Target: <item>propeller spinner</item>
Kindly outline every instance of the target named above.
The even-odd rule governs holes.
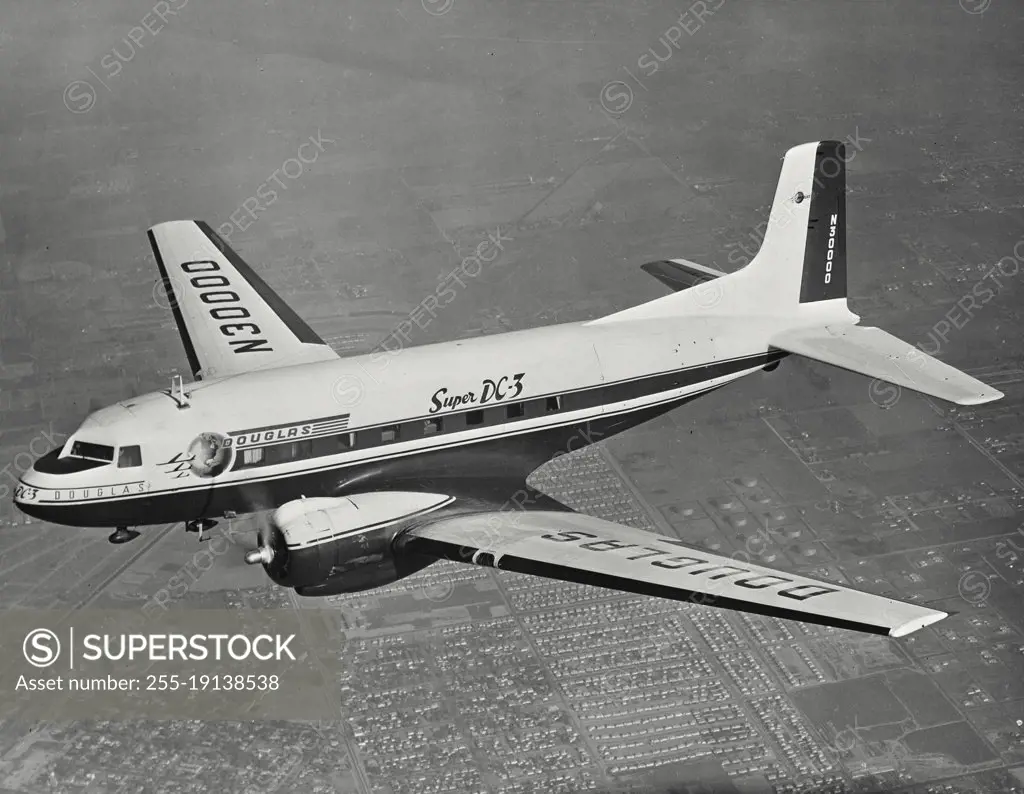
[[[244,558],[247,565],[268,565],[273,561],[274,555],[274,550],[271,544],[268,542],[266,528],[264,524],[265,516],[260,520],[257,535],[257,548],[247,551]]]
[[[250,565],[255,565],[260,564],[267,565],[271,563],[273,559],[274,553],[272,548],[266,545],[262,545],[257,548],[246,552],[245,557],[245,562]]]

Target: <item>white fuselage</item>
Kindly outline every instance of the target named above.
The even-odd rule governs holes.
[[[185,385],[188,407],[179,407],[171,392],[156,392],[121,402],[91,415],[64,447],[65,456],[77,440],[115,448],[112,462],[78,471],[48,473],[44,464],[25,475],[16,496],[23,509],[62,523],[94,525],[107,519],[83,514],[120,503],[153,506],[168,498],[191,498],[202,492],[205,505],[217,491],[329,471],[338,473],[437,450],[458,448],[647,409],[714,388],[763,367],[767,334],[752,333],[749,324],[738,332],[734,319],[696,316],[597,324],[575,323],[267,370]],[[121,447],[139,445],[141,466],[118,466]],[[215,439],[213,448],[196,441],[201,437]],[[219,449],[217,458],[207,457],[211,449]]]

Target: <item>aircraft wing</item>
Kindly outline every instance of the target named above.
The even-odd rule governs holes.
[[[407,531],[397,539],[398,550],[505,570],[641,594],[878,634],[901,637],[943,619],[947,613],[783,571],[774,570],[739,559],[711,554],[659,535],[580,514],[530,510],[472,513],[434,519]]]
[[[162,223],[150,228],[148,235],[172,311],[194,378],[224,377],[254,370],[336,359],[337,355],[204,221],[183,220]]]

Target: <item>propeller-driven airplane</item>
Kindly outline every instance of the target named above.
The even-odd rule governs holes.
[[[90,415],[61,448],[39,458],[17,486],[14,498],[22,512],[68,526],[117,526],[110,541],[123,542],[139,535],[131,527],[181,521],[199,532],[219,517],[264,510],[276,511],[246,562],[262,565],[272,580],[307,597],[354,591],[385,585],[441,559],[898,637],[945,618],[944,612],[698,550],[673,539],[580,514],[525,485],[527,476],[554,455],[614,435],[796,354],[963,405],[996,401],[1001,393],[877,328],[861,327],[847,306],[844,144],[825,140],[797,146],[786,153],[762,247],[750,265],[730,274],[683,260],[652,262],[643,268],[674,290],[672,294],[595,320],[405,349],[380,368],[363,356],[339,358],[205,222],[179,221],[157,224],[148,233],[161,276],[173,294],[172,310],[195,381],[119,402]]]

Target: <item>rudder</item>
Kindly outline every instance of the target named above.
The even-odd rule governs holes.
[[[846,192],[845,144],[838,141],[823,141],[818,144],[815,155],[799,302],[802,304],[847,297],[846,234]]]

